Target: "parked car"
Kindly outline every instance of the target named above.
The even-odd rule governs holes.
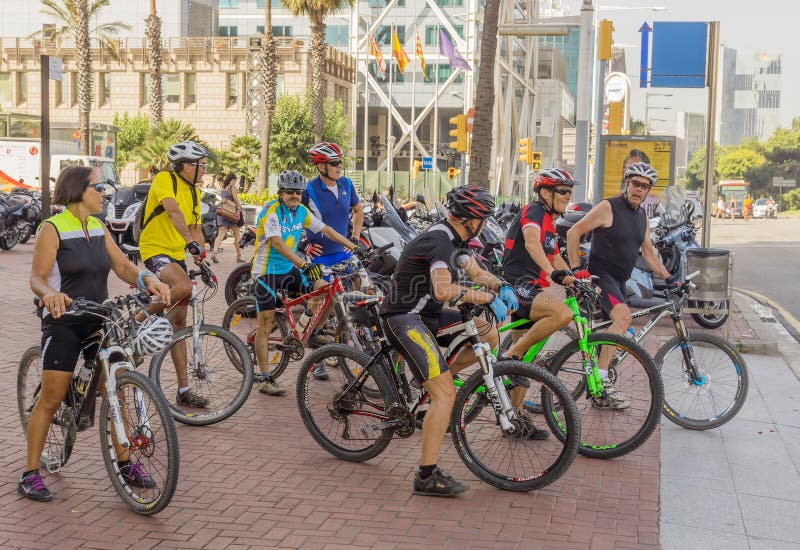
[[[769,200],[764,198],[760,198],[755,201],[752,210],[752,218],[775,218],[777,215],[777,206],[773,200],[771,205]]]

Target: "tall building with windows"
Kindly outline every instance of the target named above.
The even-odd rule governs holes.
[[[779,125],[780,119],[782,62],[781,54],[760,51],[754,52],[740,52],[732,48],[722,47],[722,79],[720,103],[720,144],[725,145],[737,145],[745,138],[754,137],[760,140],[767,139]]]

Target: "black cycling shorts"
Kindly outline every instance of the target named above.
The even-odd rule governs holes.
[[[625,286],[625,281],[620,281],[608,274],[600,274],[593,284],[602,290],[598,302],[606,320],[610,320],[610,313],[613,308],[620,303],[627,304],[627,294]]]
[[[102,323],[81,321],[83,322],[70,324],[52,323],[43,324],[41,342],[42,356],[41,361],[43,370],[52,370],[66,372],[74,372],[82,347],[83,342],[102,327]],[[98,350],[98,345],[93,345],[84,350],[83,355],[86,361],[93,360]]]
[[[411,313],[388,316],[383,318],[389,340],[403,357],[417,380],[421,383],[436,377],[448,370],[447,362],[440,348],[448,346],[458,334],[444,336],[437,338],[436,334],[439,329],[462,322],[461,314],[454,310],[443,309],[437,317],[424,317],[417,313]]]
[[[519,303],[519,307],[512,313],[511,317],[512,321],[523,320],[529,320],[533,303],[536,297],[543,289],[537,284],[531,284],[530,281],[524,280],[513,286],[513,289]],[[528,325],[524,325],[517,328],[523,328]]]
[[[310,292],[313,288],[313,286],[297,267],[293,267],[290,271],[284,274],[263,274],[256,279],[255,292],[257,311],[269,311],[283,306],[283,302],[277,291],[281,290],[301,293],[302,294]]]
[[[151,257],[143,261],[146,268],[158,277],[160,277],[161,272],[164,268],[172,263],[179,265],[183,270],[184,272],[188,273],[187,266],[184,260],[178,260],[164,254],[160,254]]]

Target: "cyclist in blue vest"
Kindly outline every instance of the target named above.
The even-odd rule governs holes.
[[[318,219],[341,235],[349,236],[354,245],[358,245],[363,222],[363,212],[359,197],[351,180],[341,175],[341,167],[343,152],[340,146],[335,143],[323,142],[314,146],[308,151],[311,164],[316,167],[317,176],[308,182],[301,201]],[[315,256],[314,262],[326,266],[330,266],[349,259],[352,250],[312,229],[306,232],[306,239],[310,245],[309,252]],[[308,340],[311,345],[322,345],[332,342],[331,338],[318,331]],[[314,372],[315,379],[324,380],[329,378],[321,362]]]

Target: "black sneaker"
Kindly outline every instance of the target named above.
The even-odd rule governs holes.
[[[141,464],[128,462],[127,464],[120,466],[120,473],[128,485],[141,488],[152,488],[156,487],[155,481],[146,473]]]
[[[26,497],[36,501],[44,502],[51,501],[53,497],[49,490],[45,486],[44,481],[38,470],[30,472],[27,476],[21,478],[18,484],[17,492]]]
[[[210,399],[200,395],[190,389],[185,392],[178,392],[176,398],[176,403],[180,406],[195,408],[207,408],[211,403]]]
[[[325,381],[329,379],[329,375],[326,370],[324,365],[322,363],[318,363],[315,368],[313,372],[313,378],[316,380]]]
[[[430,496],[453,497],[466,491],[469,489],[469,485],[462,482],[457,481],[437,467],[427,479],[420,479],[419,473],[416,474],[414,482],[414,495]]]

